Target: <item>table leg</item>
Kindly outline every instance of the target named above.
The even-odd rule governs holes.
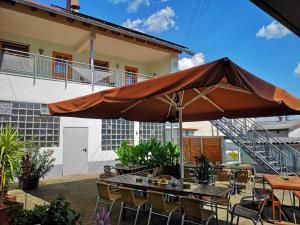
[[[126,205],[124,202],[124,205],[122,215],[122,220],[125,221],[126,221],[127,217],[126,212],[126,207],[125,209]]]
[[[272,218],[274,223],[275,221],[275,208],[274,203],[275,199],[274,194],[274,190],[272,187]]]

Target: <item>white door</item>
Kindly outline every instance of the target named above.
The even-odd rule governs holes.
[[[63,175],[72,175],[79,174],[88,173],[88,128],[82,127],[68,127],[63,129]]]

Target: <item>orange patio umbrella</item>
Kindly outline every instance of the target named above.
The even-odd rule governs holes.
[[[49,104],[51,114],[59,116],[106,119],[117,119],[122,118],[127,120],[149,122],[179,122],[181,155],[180,159],[181,169],[181,176],[183,176],[183,153],[182,130],[182,122],[199,121],[219,119],[223,117],[232,118],[239,118],[282,115],[288,115],[299,114],[300,110],[300,99],[293,96],[284,90],[269,83],[253,75],[240,67],[227,58],[223,58],[212,62],[185,70],[161,76],[134,84],[117,88],[113,88],[77,98]]]

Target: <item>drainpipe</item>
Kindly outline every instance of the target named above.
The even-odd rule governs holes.
[[[94,75],[94,41],[96,38],[96,37],[95,33],[90,33],[90,62],[91,70],[92,86],[92,93],[94,90],[94,82],[95,84]]]

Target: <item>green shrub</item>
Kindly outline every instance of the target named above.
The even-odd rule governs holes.
[[[48,205],[40,206],[35,206],[32,210],[28,210],[18,207],[11,206],[9,212],[12,218],[11,225],[31,225],[35,224],[46,225],[76,225],[80,217],[80,215],[70,208],[70,203],[66,202],[64,197],[60,196],[57,198]]]
[[[118,158],[123,165],[136,164],[145,165],[149,167],[154,167],[162,165],[173,165],[177,163],[180,155],[180,150],[177,144],[170,142],[164,144],[155,139],[151,139],[150,141],[146,142],[142,142],[135,146],[128,145],[128,141],[123,141],[119,147],[116,152]]]

